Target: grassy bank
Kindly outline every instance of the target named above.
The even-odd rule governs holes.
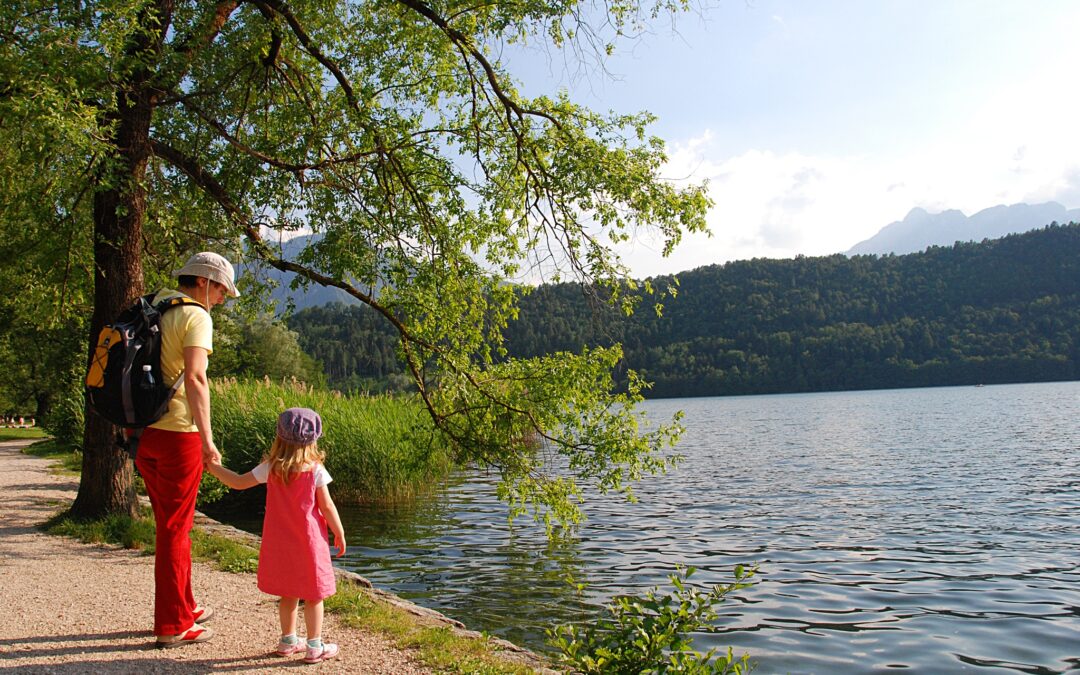
[[[498,646],[487,639],[458,635],[447,627],[427,625],[406,611],[382,601],[358,585],[346,580],[340,580],[337,593],[326,600],[326,610],[339,616],[345,625],[388,637],[397,648],[410,651],[426,665],[441,672],[497,675],[534,673],[533,669],[505,658],[499,654]],[[87,543],[112,544],[143,551],[149,555],[154,552],[155,528],[152,517],[148,512],[138,518],[116,516],[94,521],[75,521],[64,512],[46,523],[44,529],[51,534],[72,537]],[[206,561],[227,572],[253,572],[257,569],[258,553],[255,549],[221,536],[204,533],[196,528],[192,532],[192,556],[194,560]]]
[[[226,465],[237,471],[246,471],[258,464],[273,440],[277,415],[288,407],[309,407],[320,413],[324,423],[324,436],[318,443],[326,455],[326,467],[334,478],[331,488],[335,498],[345,501],[384,501],[409,498],[446,477],[452,468],[452,461],[421,406],[415,399],[405,396],[346,396],[336,392],[316,389],[298,382],[273,383],[267,380],[243,381],[225,379],[214,383],[212,391],[215,439],[224,456]]]
[[[530,667],[509,661],[498,654],[498,648],[486,637],[475,638],[458,635],[450,627],[424,625],[407,612],[381,601],[356,584],[340,584],[337,593],[325,601],[327,611],[340,615],[346,625],[380,633],[390,638],[398,648],[413,650],[426,665],[440,672],[478,674],[523,674],[537,672]]]
[[[498,675],[534,673],[533,669],[501,654],[498,645],[485,637],[480,638],[457,634],[448,627],[433,626],[403,609],[387,603],[351,581],[340,580],[337,595],[327,599],[326,610],[340,617],[344,625],[385,636],[399,649],[408,650],[427,666],[439,672]],[[155,547],[155,525],[148,508],[137,518],[116,516],[90,521],[76,521],[63,511],[42,526],[45,531],[54,535],[71,537],[89,543],[117,545],[152,555]],[[259,555],[256,549],[223,536],[207,533],[195,528],[192,532],[192,556],[194,560],[209,562],[221,570],[237,573],[255,572]],[[79,459],[80,453],[53,440],[26,448],[27,454],[53,459],[58,470],[69,472],[72,458]],[[80,464],[73,464],[76,474]]]
[[[51,534],[72,537],[87,543],[112,544],[153,554],[155,547],[155,526],[151,511],[147,507],[137,519],[126,516],[111,516],[100,520],[86,521],[73,520],[66,511],[46,522],[42,529]],[[257,569],[258,551],[251,547],[218,535],[211,535],[196,529],[192,531],[192,559],[199,561],[211,562],[219,569],[230,572],[253,572]]]
[[[81,472],[82,464],[82,453],[77,449],[53,439],[48,439],[34,444],[24,449],[24,453],[42,458],[54,460],[53,471],[71,475],[77,475]],[[4,438],[0,435],[0,440],[9,440]]]

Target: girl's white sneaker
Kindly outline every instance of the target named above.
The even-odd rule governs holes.
[[[320,647],[307,647],[306,654],[303,660],[306,663],[313,664],[336,657],[338,654],[338,645],[331,643],[325,643]]]
[[[304,650],[304,646],[302,641],[298,640],[293,643],[288,643],[280,640],[274,653],[276,656],[288,656]]]

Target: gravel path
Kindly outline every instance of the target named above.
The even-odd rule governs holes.
[[[204,563],[195,563],[192,580],[197,600],[215,608],[217,614],[209,624],[217,634],[207,643],[160,651],[153,646],[153,558],[136,551],[82,544],[70,539],[47,535],[35,528],[72,501],[77,489],[77,479],[48,473],[49,461],[22,454],[19,450],[31,441],[0,441],[0,602],[0,671],[36,673],[138,673],[277,672],[305,666],[299,658],[278,658],[268,655],[279,637],[274,599],[257,591],[254,574],[223,573]],[[431,672],[382,637],[339,625],[334,616],[327,614],[323,637],[342,646],[340,658],[311,667],[334,673],[384,673],[400,675]]]

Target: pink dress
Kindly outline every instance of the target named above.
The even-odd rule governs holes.
[[[257,578],[258,588],[268,594],[284,597],[295,597],[310,601],[317,601],[333,595],[337,589],[330,556],[327,524],[317,505],[315,474],[313,470],[296,474],[287,485],[271,474],[267,481],[267,498]]]

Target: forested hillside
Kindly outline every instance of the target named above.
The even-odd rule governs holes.
[[[615,342],[624,344],[624,364],[655,383],[651,396],[763,393],[1080,379],[1080,225],[1050,226],[1040,230],[980,243],[963,243],[909,255],[760,259],[705,267],[679,274],[678,298],[665,300],[662,317],[650,310],[648,297],[633,318],[625,318],[575,285],[544,285],[523,298],[520,318],[506,334],[510,356],[521,357]],[[397,367],[392,363],[393,337],[362,308],[334,306],[300,312],[289,321],[309,353],[323,361],[332,382],[345,383],[358,378],[384,378]],[[671,277],[651,280],[658,289],[672,283]]]
[[[395,388],[405,380],[403,366],[397,358],[395,334],[384,318],[365,306],[336,302],[324,306],[307,308],[291,316],[287,322],[290,328],[298,333],[301,346],[304,351],[322,363],[329,385],[344,390],[376,390]]]

